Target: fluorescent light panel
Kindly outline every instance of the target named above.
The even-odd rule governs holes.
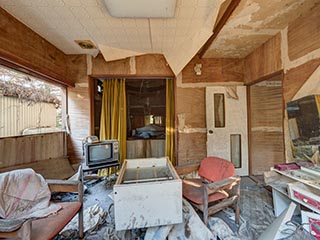
[[[170,18],[174,17],[176,4],[176,0],[104,0],[106,5],[109,12],[112,17],[125,18]]]

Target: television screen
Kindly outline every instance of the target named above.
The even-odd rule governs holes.
[[[100,145],[93,145],[89,146],[89,151],[90,161],[92,162],[103,161],[103,160],[112,158],[112,144],[104,144]]]
[[[99,166],[114,165],[116,161],[117,162],[119,157],[118,146],[118,140],[117,140],[111,139],[113,140],[107,140],[91,142],[84,143],[83,148],[84,146],[84,152],[85,162],[88,167],[94,167]]]

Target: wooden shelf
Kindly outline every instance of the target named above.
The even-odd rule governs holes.
[[[301,182],[309,186],[317,189],[320,190],[320,186],[313,183],[316,181],[318,182],[320,181],[318,176],[315,175],[308,172],[308,173],[302,170],[295,170],[280,171],[276,169],[272,168],[271,169],[271,170],[276,172],[280,174],[296,181]],[[292,173],[293,171],[297,172],[298,171],[304,172],[306,173],[314,179],[311,180],[307,180],[300,178],[297,177],[292,175]]]

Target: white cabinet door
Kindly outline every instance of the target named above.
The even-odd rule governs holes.
[[[207,135],[207,156],[215,156],[229,160],[233,159],[233,162],[236,168],[236,174],[241,176],[248,175],[248,154],[247,119],[247,107],[246,86],[237,86],[236,92],[238,97],[238,99],[227,97],[226,88],[221,86],[206,87],[206,113]]]

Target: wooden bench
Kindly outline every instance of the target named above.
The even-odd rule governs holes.
[[[40,240],[51,239],[59,233],[72,219],[78,213],[79,233],[79,237],[83,239],[83,186],[80,180],[75,181],[67,180],[47,180],[48,185],[51,192],[76,192],[78,196],[77,201],[69,202],[63,202],[59,203],[63,208],[56,214],[43,218],[25,221],[18,229],[10,232],[0,232],[0,238],[22,239],[25,240],[29,239],[36,240]]]

